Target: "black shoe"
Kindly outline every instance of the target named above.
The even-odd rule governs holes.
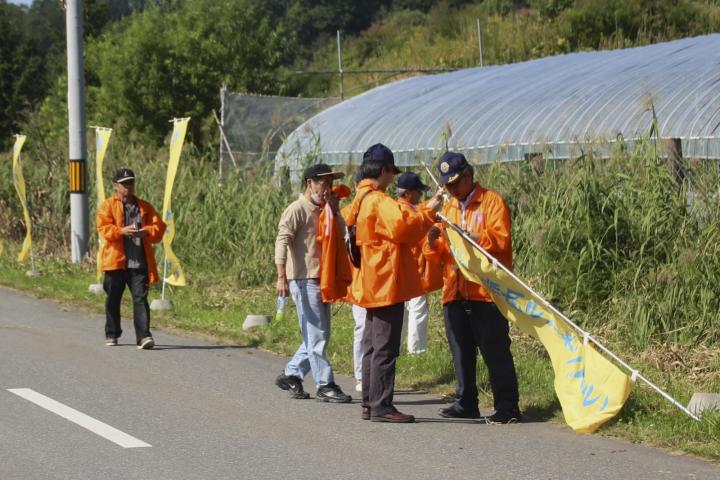
[[[519,411],[498,411],[490,416],[485,418],[486,423],[495,425],[519,423],[521,421],[522,417]]]
[[[305,399],[309,398],[309,394],[304,391],[302,384],[302,380],[294,376],[288,376],[283,373],[276,378],[275,383],[280,389],[284,390],[288,390],[290,393],[290,398],[297,399]]]
[[[439,414],[441,417],[448,418],[455,418],[476,419],[480,419],[480,414],[479,410],[468,410],[462,409],[455,405],[450,405],[452,406],[442,409],[440,409]]]
[[[341,390],[339,386],[334,383],[330,383],[319,388],[316,395],[316,400],[318,401],[334,403],[349,403],[352,401],[352,397],[346,394]]]

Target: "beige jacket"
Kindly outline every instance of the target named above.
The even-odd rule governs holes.
[[[317,239],[318,220],[321,209],[301,194],[298,199],[289,205],[282,214],[279,223],[275,246],[275,265],[286,265],[286,273],[288,280],[294,280],[320,277],[320,261],[321,247]]]

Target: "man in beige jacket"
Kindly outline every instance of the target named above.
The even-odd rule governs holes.
[[[283,373],[276,378],[276,386],[289,391],[291,398],[300,399],[309,398],[309,394],[305,392],[302,383],[306,374],[311,372],[317,388],[316,400],[333,403],[348,403],[353,399],[344,393],[335,383],[332,368],[325,354],[330,335],[330,304],[323,303],[320,286],[320,263],[321,247],[317,239],[318,224],[320,213],[327,205],[333,210],[335,221],[344,222],[338,211],[338,200],[331,192],[333,180],[344,177],[343,172],[333,172],[327,164],[316,164],[307,168],[303,174],[304,193],[286,208],[281,217],[275,247],[275,261],[278,275],[277,290],[279,296],[286,297],[291,294],[296,305],[302,338],[302,342],[294,356],[287,364]]]

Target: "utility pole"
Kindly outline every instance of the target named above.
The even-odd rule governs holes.
[[[479,53],[480,67],[483,67],[483,58],[482,39],[480,21],[479,17],[478,19],[477,17],[477,31],[478,39]]]
[[[343,77],[342,56],[340,30],[337,30],[337,40],[338,62],[338,69],[340,89],[340,94],[341,100],[344,100],[344,92]]]
[[[71,225],[71,255],[73,263],[79,263],[87,256],[89,231],[88,216],[87,171],[86,164],[85,109],[83,51],[83,13],[82,0],[66,0],[66,18],[68,94],[69,150],[69,182]]]

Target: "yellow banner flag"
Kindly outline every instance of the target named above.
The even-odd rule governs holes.
[[[172,250],[171,245],[173,239],[175,235],[175,231],[174,217],[171,206],[171,197],[174,181],[176,176],[189,118],[174,119],[174,130],[171,138],[169,163],[166,181],[163,206],[163,219],[167,225],[163,240],[163,244],[165,256],[165,266],[170,274],[165,277],[165,281],[170,284],[176,286],[186,286],[186,279],[179,260]]]
[[[549,354],[555,374],[554,386],[567,424],[577,433],[590,433],[619,412],[630,394],[633,384],[629,376],[602,355],[559,315],[545,306],[545,302],[521,283],[492,262],[477,248],[450,226],[446,231],[453,255],[461,271],[466,278],[485,287],[504,316],[527,334],[541,341]]]
[[[20,156],[21,151],[26,139],[25,135],[16,135],[16,140],[13,149],[13,182],[19,198],[23,211],[26,230],[26,235],[17,258],[18,263],[26,260],[30,252],[32,243],[31,234],[31,224],[29,211],[27,205],[25,184]]]
[[[104,158],[112,131],[110,128],[95,127],[96,137],[96,182],[97,204],[98,208],[106,199],[104,186],[103,169]],[[103,248],[105,243],[102,236],[98,234],[98,248],[96,262],[96,277],[99,282],[103,278],[103,273],[101,269]]]

